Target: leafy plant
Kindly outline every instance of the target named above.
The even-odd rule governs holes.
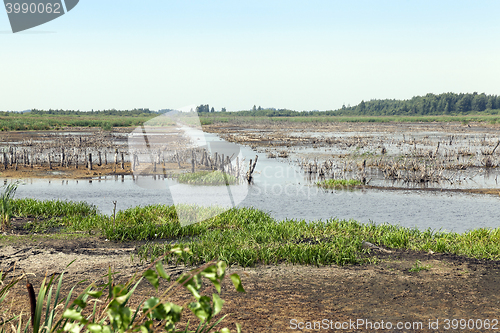
[[[71,289],[66,298],[60,300],[62,283],[64,273],[60,275],[54,294],[54,275],[49,280],[46,276],[42,282],[36,301],[32,285],[27,284],[32,306],[30,318],[22,331],[22,314],[9,320],[19,319],[17,328],[12,325],[13,330],[18,333],[28,332],[30,324],[35,333],[64,332],[78,333],[83,332],[97,333],[132,332],[151,332],[158,331],[157,327],[162,326],[162,332],[183,332],[208,333],[217,327],[228,315],[216,318],[222,309],[224,301],[220,298],[221,284],[226,274],[226,264],[221,261],[211,261],[187,273],[182,274],[176,281],[172,282],[160,296],[143,300],[135,310],[129,306],[129,302],[139,284],[145,279],[158,291],[161,280],[171,281],[162,264],[162,256],[147,268],[140,276],[134,275],[124,284],[115,283],[111,269],[108,274],[108,282],[102,285],[90,284],[71,302],[73,291],[78,284]],[[176,330],[181,319],[184,308],[188,307],[200,321],[195,331],[189,330],[189,321],[183,331]],[[194,296],[187,306],[181,306],[168,301],[181,288],[188,290]],[[202,286],[202,278],[210,281],[217,291],[211,297],[200,293]],[[238,275],[233,273],[230,277],[237,292],[245,292]],[[191,253],[188,248],[173,247],[170,252],[182,257]],[[229,333],[230,329],[224,327],[215,333]],[[236,323],[237,332],[241,332],[241,327]],[[0,332],[4,331],[3,323],[0,323]],[[6,297],[0,297],[1,301]]]

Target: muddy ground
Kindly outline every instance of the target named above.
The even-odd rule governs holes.
[[[240,273],[247,294],[236,293],[230,281],[226,281],[221,297],[226,301],[223,312],[232,314],[225,322],[234,329],[233,322],[241,323],[244,332],[292,332],[301,323],[331,320],[334,328],[321,331],[374,331],[364,326],[357,329],[335,330],[335,323],[362,320],[374,322],[391,322],[395,328],[398,322],[422,322],[425,329],[429,320],[439,320],[440,332],[445,331],[446,319],[490,319],[498,319],[500,308],[500,262],[477,260],[452,255],[424,253],[392,250],[391,253],[372,252],[379,260],[378,264],[339,267],[335,266],[318,267],[280,264],[276,266],[260,266],[248,268],[232,267],[229,271]],[[63,286],[65,294],[76,283],[82,280],[103,282],[110,266],[116,273],[116,282],[124,282],[136,272],[143,271],[148,264],[132,258],[137,244],[131,243],[115,243],[96,238],[81,237],[58,239],[28,237],[5,243],[0,249],[0,261],[4,270],[17,275],[22,269],[29,277],[36,290],[45,274],[62,273],[69,262],[76,260],[67,270]],[[23,284],[19,284],[8,297],[16,311],[28,312],[28,296]],[[154,289],[145,282],[141,285],[132,303],[135,307],[142,298],[155,295]],[[172,300],[184,305],[190,298],[185,292],[178,292]],[[169,267],[167,271],[175,277],[184,271],[186,267]],[[409,271],[419,260],[419,266],[427,268],[417,272]],[[398,332],[422,330],[393,329]],[[304,333],[316,331],[304,329]],[[208,294],[214,290],[207,289]]]

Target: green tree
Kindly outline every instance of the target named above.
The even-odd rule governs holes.
[[[474,96],[473,100],[472,101],[472,110],[477,111],[483,111],[486,109],[487,99],[485,94],[484,93],[479,95]]]
[[[366,106],[364,100],[362,100],[360,104],[357,106],[356,111],[359,114],[365,114],[366,110]]]

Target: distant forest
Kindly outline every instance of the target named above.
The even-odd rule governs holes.
[[[245,116],[270,117],[317,116],[325,115],[330,116],[392,116],[396,115],[407,116],[446,115],[489,114],[499,114],[500,104],[500,97],[496,95],[487,95],[483,93],[479,94],[476,92],[472,93],[445,93],[437,95],[430,93],[424,96],[417,96],[407,100],[401,100],[391,99],[363,101],[357,105],[353,106],[343,106],[341,109],[328,111],[294,111],[286,109],[263,108],[254,106],[252,110],[235,112],[228,112],[228,114]]]
[[[430,93],[424,96],[416,96],[409,100],[397,100],[393,99],[362,101],[358,105],[350,107],[343,106],[342,109],[335,111],[335,114],[342,115],[442,115],[465,114],[482,112],[488,110],[500,109],[500,97],[496,95],[479,94],[476,92],[472,93],[462,93],[458,94],[454,93],[445,93],[437,95]]]

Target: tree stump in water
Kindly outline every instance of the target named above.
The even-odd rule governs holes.
[[[253,177],[252,175],[254,171],[258,159],[258,155],[256,155],[252,165],[252,160],[250,160],[249,167],[248,171],[247,172],[246,179],[247,177],[248,184],[252,184],[251,183],[253,179]]]

